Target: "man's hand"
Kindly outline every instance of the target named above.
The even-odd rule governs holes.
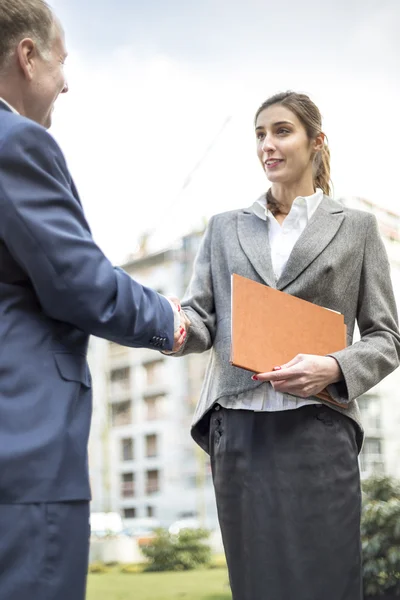
[[[186,338],[190,325],[190,321],[185,313],[182,309],[178,298],[169,296],[168,299],[171,303],[173,303],[179,315],[179,325],[176,326],[174,336],[174,343],[172,351],[164,351],[165,354],[175,353],[180,349],[184,342]]]
[[[252,379],[260,381],[270,381],[275,390],[282,393],[288,393],[303,398],[314,396],[324,390],[328,385],[342,380],[343,376],[338,363],[334,358],[314,355],[299,354],[291,361],[283,365],[275,367],[272,372],[258,374],[253,376]]]

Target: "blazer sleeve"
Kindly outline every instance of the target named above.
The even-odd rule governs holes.
[[[71,179],[62,153],[54,139],[40,126],[22,121],[13,126],[0,148],[0,203],[1,207],[0,234],[9,251],[30,279],[43,311],[51,318],[69,323],[84,331],[128,346],[155,348],[173,348],[173,311],[168,301],[154,291],[139,284],[120,268],[114,268],[93,240],[79,200],[74,196]]]
[[[212,276],[211,253],[214,221],[216,217],[212,217],[209,223],[202,240],[194,263],[193,274],[186,292],[181,302],[181,306],[189,318],[191,323],[187,337],[183,345],[178,352],[170,355],[178,357],[190,353],[201,353],[209,349],[212,345],[215,337],[216,323],[213,282]]]
[[[343,350],[329,355],[336,359],[343,373],[344,380],[327,388],[334,399],[340,402],[344,399],[348,401],[355,399],[377,384],[399,366],[400,348],[400,341],[396,303],[391,282],[390,266],[385,247],[379,233],[376,217],[370,214],[370,222],[366,235],[363,262],[360,281],[357,311],[357,321],[360,333],[360,340]]]

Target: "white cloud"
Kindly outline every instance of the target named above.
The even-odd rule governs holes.
[[[347,54],[357,63],[357,67],[368,73],[374,72],[388,75],[392,73],[394,78],[399,82],[398,77],[400,46],[398,31],[400,23],[400,3],[383,3],[371,12],[366,12],[363,19],[354,27],[353,35],[347,40],[346,49]]]
[[[134,47],[124,46],[109,54],[107,61],[93,62],[73,51],[68,60],[70,94],[59,99],[55,115],[54,133],[64,150],[97,241],[113,260],[120,261],[135,249],[139,235],[145,230],[155,227],[154,238],[160,245],[214,213],[248,205],[265,189],[266,183],[256,160],[252,128],[253,112],[270,93],[289,88],[308,92],[321,108],[332,151],[332,171],[337,195],[361,195],[390,208],[397,210],[397,199],[394,195],[400,127],[397,117],[400,95],[398,78],[376,77],[331,68],[322,70],[311,63],[302,67],[277,61],[267,65],[262,57],[247,67],[243,65],[229,71],[192,69],[187,63],[160,55],[138,60]],[[197,171],[184,193],[179,194],[185,180],[229,116],[233,117]]]
[[[55,115],[54,133],[65,151],[71,170],[78,185],[86,211],[96,236],[109,253],[118,257],[131,251],[140,232],[151,227],[159,212],[173,201],[188,174],[204,152],[226,114],[226,109],[218,101],[218,89],[209,88],[209,83],[194,73],[186,72],[164,57],[154,57],[152,61],[138,62],[128,48],[122,48],[111,56],[109,62],[100,66],[85,63],[80,56],[72,54],[68,66],[70,93],[59,100]]]

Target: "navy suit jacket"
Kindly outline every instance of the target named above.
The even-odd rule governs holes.
[[[173,343],[173,312],[167,300],[152,290],[142,286],[121,269],[113,267],[94,242],[63,155],[56,142],[43,127],[13,112],[0,101],[0,503],[28,503],[90,499],[87,463],[87,445],[91,415],[91,379],[86,358],[89,335],[93,334],[127,346],[171,350]]]

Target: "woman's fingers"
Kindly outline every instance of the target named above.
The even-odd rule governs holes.
[[[300,370],[298,366],[297,367],[298,363],[294,363],[291,367],[282,367],[270,372],[260,373],[253,375],[252,379],[258,381],[265,381],[276,382],[296,378],[302,375],[302,369]]]
[[[307,355],[299,354],[290,361],[282,365],[276,367],[274,368],[278,370],[283,369],[289,368],[305,360]]]

